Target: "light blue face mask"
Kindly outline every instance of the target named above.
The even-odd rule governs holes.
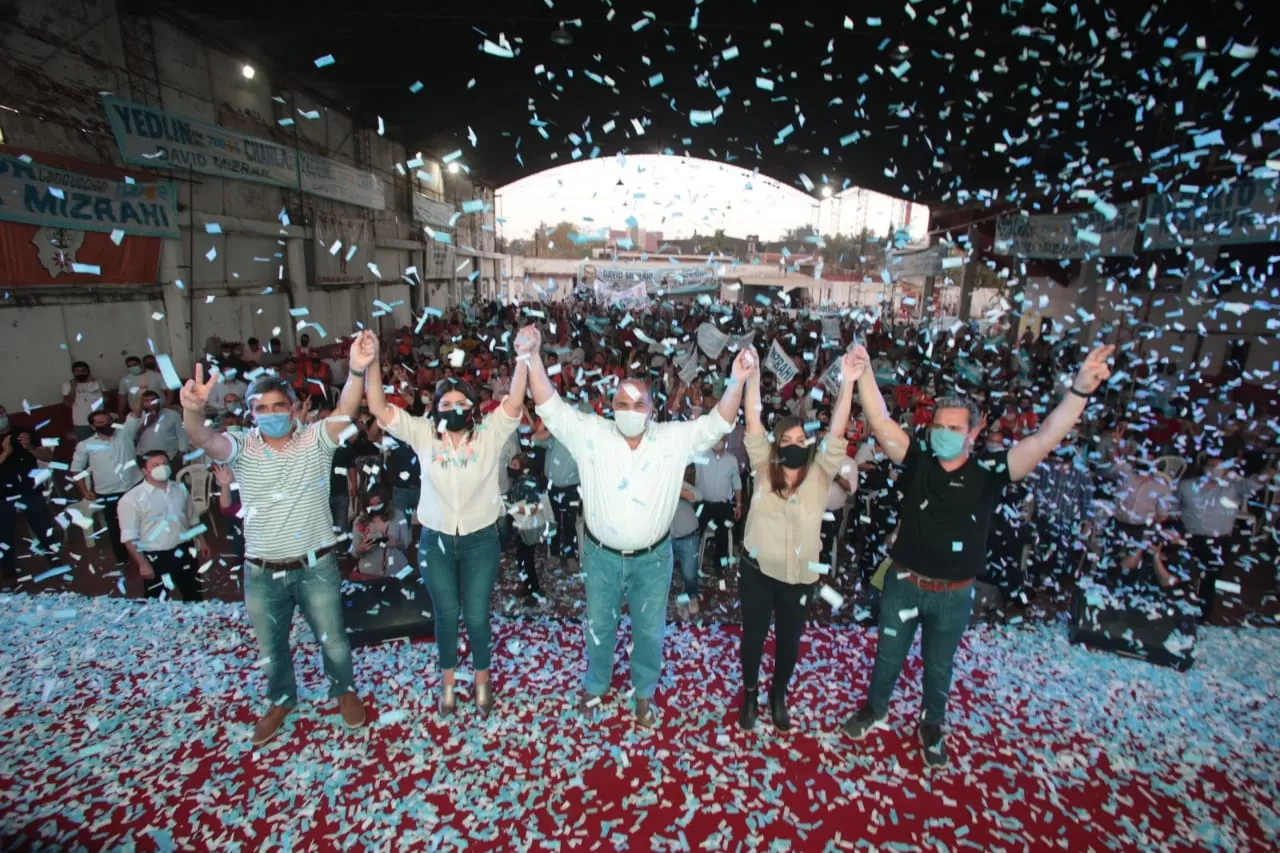
[[[286,437],[295,425],[294,419],[291,413],[287,412],[256,415],[256,422],[261,433],[268,438],[277,439]]]
[[[966,440],[966,435],[944,428],[932,428],[930,432],[930,446],[935,456],[942,460],[947,461],[957,458],[963,453]]]

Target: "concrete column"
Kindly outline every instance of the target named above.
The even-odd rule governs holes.
[[[960,286],[959,305],[959,319],[966,324],[970,319],[972,296],[972,292],[976,284],[978,266],[980,262],[976,248],[978,229],[976,224],[971,224],[968,230],[966,245],[967,259],[963,269]]]
[[[189,289],[194,285],[189,281],[183,281],[183,288],[179,288],[176,282],[182,278],[181,265],[182,248],[179,239],[164,239],[161,245],[159,272],[159,282],[161,286],[167,333],[166,347],[175,369],[181,377],[191,376],[193,369],[192,321]]]
[[[929,274],[925,279],[922,291],[920,311],[918,315],[921,320],[928,319],[936,287],[936,274]],[[930,236],[929,250],[930,254],[935,253],[940,237],[937,233]]]
[[[289,303],[291,307],[308,307],[309,299],[305,254],[307,240],[290,236],[286,241],[286,279],[289,285],[290,295]],[[290,317],[288,337],[282,342],[291,349],[297,345],[296,318]],[[318,336],[312,335],[313,345],[318,345]]]

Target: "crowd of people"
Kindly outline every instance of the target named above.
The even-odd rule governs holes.
[[[786,698],[807,619],[820,599],[842,607],[841,584],[879,612],[880,633],[867,701],[844,726],[857,739],[880,727],[917,627],[923,631],[923,709],[919,732],[928,765],[947,763],[942,729],[954,655],[973,608],[975,581],[1000,589],[1007,615],[1039,598],[1067,596],[1082,575],[1195,600],[1209,620],[1223,571],[1234,573],[1250,547],[1274,548],[1275,442],[1272,414],[1242,405],[1210,405],[1192,393],[1196,381],[1135,341],[1090,351],[1054,324],[1014,340],[998,324],[894,325],[873,312],[797,310],[705,300],[629,309],[586,302],[468,307],[433,313],[381,340],[366,331],[330,344],[213,340],[182,390],[167,385],[154,356],[129,356],[113,393],[80,361],[60,392],[74,433],[56,441],[39,428],[19,428],[0,408],[0,544],[6,576],[16,576],[19,555],[59,552],[60,530],[101,513],[116,571],[140,577],[146,596],[199,600],[211,560],[241,567],[246,606],[261,647],[271,705],[254,731],[255,744],[275,736],[296,700],[287,629],[297,605],[321,642],[330,691],[349,727],[363,725],[340,608],[340,582],[420,573],[433,602],[441,678],[440,712],[455,713],[460,623],[470,640],[477,710],[487,717],[497,703],[490,679],[490,605],[499,573],[509,565],[526,603],[545,602],[547,569],[583,574],[586,584],[584,713],[593,714],[607,699],[623,602],[630,609],[632,686],[638,725],[653,726],[673,568],[680,566],[676,613],[698,617],[706,596],[735,583],[742,621],[740,726],[755,727],[763,646],[771,629],[776,641],[767,712],[777,729],[791,728]],[[212,542],[191,490],[174,476],[190,468],[207,472],[227,541]],[[54,452],[72,443],[65,484]],[[25,515],[30,536],[17,538],[17,515]]]

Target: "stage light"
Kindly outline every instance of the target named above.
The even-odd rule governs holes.
[[[242,74],[244,78],[250,80],[254,79],[256,72],[255,68],[249,64],[244,64],[242,67]]]

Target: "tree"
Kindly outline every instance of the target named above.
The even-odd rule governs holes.
[[[581,258],[590,253],[591,246],[597,243],[603,245],[606,239],[604,234],[584,233],[573,223],[562,221],[553,228],[548,228],[543,224],[534,238],[537,256],[553,258]]]
[[[813,245],[808,238],[817,236],[817,230],[811,225],[808,224],[792,228],[785,231],[781,239],[784,244],[799,244],[803,246]]]

